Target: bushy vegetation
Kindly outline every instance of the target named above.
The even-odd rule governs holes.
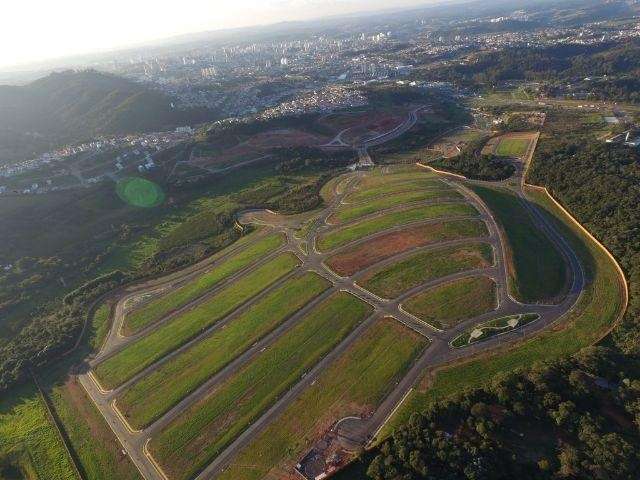
[[[423,412],[415,414],[407,425],[398,429],[390,440],[381,445],[379,454],[368,467],[369,477],[376,480],[417,479],[536,479],[581,478],[629,480],[636,478],[640,460],[637,447],[640,443],[640,382],[633,379],[635,372],[621,368],[619,357],[607,349],[598,347],[585,350],[574,358],[558,361],[551,365],[540,364],[525,373],[513,373],[500,375],[484,388],[467,392],[443,402],[433,405]]]
[[[442,158],[431,163],[433,167],[449,171],[473,179],[492,181],[499,180],[503,180],[510,177],[515,172],[515,168],[510,162],[498,158],[493,155],[484,155],[480,152],[487,139],[485,138],[471,143],[458,155],[450,158]]]

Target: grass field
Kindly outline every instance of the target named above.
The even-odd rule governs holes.
[[[525,155],[530,144],[530,139],[514,138],[505,138],[500,141],[495,153],[499,156],[510,157],[517,157],[519,158]]]
[[[378,438],[389,436],[394,428],[407,422],[412,412],[423,410],[432,402],[455,394],[466,388],[480,387],[501,372],[528,367],[540,360],[549,360],[573,354],[599,340],[617,318],[622,308],[621,299],[622,285],[614,265],[601,249],[589,239],[573,224],[568,224],[565,216],[542,192],[532,191],[527,194],[542,207],[578,254],[583,264],[588,280],[587,286],[575,308],[566,315],[561,325],[513,348],[471,360],[465,364],[456,365],[438,372],[430,383],[425,376],[420,388],[415,388]]]
[[[1,478],[14,479],[34,479],[79,480],[74,470],[72,462],[54,425],[50,422],[44,402],[32,383],[19,388],[13,389],[11,395],[4,395],[0,402],[0,466]]]
[[[117,404],[120,410],[134,428],[141,428],[151,423],[248,348],[255,342],[279,325],[311,300],[329,287],[329,283],[314,273],[308,273],[302,276],[290,279],[279,288],[262,299],[222,329],[215,332],[165,364],[159,369],[137,382],[118,399]]]
[[[386,266],[381,269],[368,274],[358,283],[366,289],[383,298],[395,298],[407,291],[433,280],[447,276],[458,272],[488,267],[494,263],[492,246],[483,243],[465,246],[448,247],[419,253],[390,266]]]
[[[107,304],[103,304],[98,307],[94,313],[93,320],[92,320],[95,332],[90,339],[90,346],[94,351],[98,351],[104,342],[109,332],[110,326],[109,318],[111,311],[111,305]]]
[[[283,237],[279,234],[267,236],[230,257],[215,267],[210,271],[165,295],[158,298],[127,314],[124,321],[123,329],[125,334],[132,334],[155,322],[184,305],[202,295],[218,283],[263,257],[283,244]]]
[[[83,476],[86,480],[120,479],[125,480],[138,480],[142,478],[137,469],[130,461],[128,457],[122,454],[121,448],[117,440],[99,412],[89,398],[80,384],[70,378],[67,382],[56,386],[49,392],[49,396],[64,427],[73,449],[78,458]]]
[[[346,249],[331,257],[326,261],[327,265],[340,275],[347,276],[352,275],[365,268],[384,260],[415,248],[441,242],[466,238],[483,237],[488,236],[486,225],[482,220],[454,220],[409,227],[400,231],[392,232],[375,238],[367,242]]]
[[[84,389],[69,373],[70,368],[84,360],[91,352],[95,352],[101,346],[110,324],[108,314],[110,305],[102,305],[96,312],[85,333],[84,341],[74,353],[57,362],[40,375],[40,381],[67,438],[68,445],[75,459],[83,480],[121,479],[126,480],[140,480],[141,476],[129,457],[123,454],[120,444],[104,419],[87,395]],[[46,476],[41,478],[55,478]]]
[[[447,190],[443,191],[435,190],[416,190],[397,194],[370,201],[364,204],[354,205],[349,204],[342,207],[330,218],[330,222],[335,224],[348,222],[379,211],[397,206],[414,202],[440,200],[454,200],[462,198],[460,194],[453,190]]]
[[[377,168],[365,176],[360,183],[360,188],[363,190],[386,185],[392,182],[396,183],[401,182],[419,180],[437,180],[437,175],[417,168],[415,165],[408,165],[406,166],[394,166],[387,168]]]
[[[504,231],[508,242],[506,252],[510,273],[510,287],[512,295],[520,301],[527,303],[550,300],[559,296],[565,289],[567,271],[565,261],[553,244],[533,223],[526,208],[522,205],[514,195],[502,189],[495,189],[484,187],[472,186],[473,191],[478,194],[489,207]]]
[[[345,200],[350,203],[357,203],[366,202],[381,197],[412,191],[422,191],[428,189],[438,191],[442,191],[451,190],[448,186],[438,179],[430,177],[422,178],[419,174],[415,174],[412,179],[400,180],[391,175],[388,176],[385,182],[379,185],[368,187],[361,185],[357,191],[348,195]]]
[[[472,318],[493,310],[497,307],[496,284],[492,279],[482,276],[462,279],[436,287],[413,297],[406,301],[403,306],[406,310],[430,324],[438,328],[444,329],[453,327],[462,321]]]
[[[322,236],[318,242],[318,248],[324,251],[329,251],[369,235],[392,228],[419,221],[454,216],[470,216],[477,215],[478,211],[472,206],[467,204],[445,204],[413,207],[401,211],[383,215],[379,217],[362,221],[328,233]]]
[[[227,315],[264,289],[294,269],[300,262],[293,254],[283,254],[225,288],[213,297],[197,307],[170,321],[148,335],[134,342],[96,367],[95,374],[105,388],[115,388],[165,355],[186,342]]]
[[[349,415],[363,414],[375,408],[411,364],[413,360],[426,346],[426,339],[407,329],[392,319],[382,319],[373,325],[308,388],[270,425],[242,451],[218,478],[226,480],[256,480],[264,478],[293,478],[292,467],[317,439],[338,420]]]
[[[338,293],[313,311],[301,322],[280,338],[270,347],[228,380],[220,385],[206,398],[192,406],[156,438],[151,443],[152,452],[171,478],[187,479],[192,477],[212,460],[230,442],[265,410],[321,358],[331,350],[372,312],[370,307],[349,294]]]

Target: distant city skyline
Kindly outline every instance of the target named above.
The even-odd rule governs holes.
[[[397,0],[391,4],[386,0],[238,0],[231,2],[224,0],[184,0],[180,2],[164,0],[155,1],[149,0],[113,0],[101,8],[85,0],[60,0],[56,2],[42,2],[35,0],[25,0],[21,2],[11,2],[1,8],[6,21],[0,33],[0,68],[13,67],[57,58],[118,49],[179,35],[204,31],[268,24],[284,21],[306,20],[328,16],[378,10],[386,8],[400,8],[440,3],[445,0]]]

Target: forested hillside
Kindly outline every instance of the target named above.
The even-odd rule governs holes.
[[[640,42],[623,43],[608,43],[597,45],[561,45],[538,49],[521,47],[509,48],[496,52],[475,54],[466,61],[427,71],[426,75],[433,79],[471,83],[493,83],[512,80],[524,80],[535,81],[546,80],[559,81],[577,79],[592,76],[634,74],[640,71]]]
[[[214,112],[201,109],[180,110],[172,106],[172,99],[163,94],[123,78],[90,70],[55,73],[24,86],[0,86],[0,163],[27,157],[58,145],[91,139],[93,136],[163,130],[184,124],[193,124],[214,118]]]

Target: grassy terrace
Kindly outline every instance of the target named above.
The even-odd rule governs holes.
[[[215,267],[210,271],[191,281],[179,288],[148,303],[126,315],[123,327],[125,334],[132,334],[159,320],[168,314],[202,295],[218,283],[263,257],[283,244],[284,240],[280,234],[273,234],[265,237],[230,257]]]
[[[225,288],[209,300],[180,316],[173,319],[148,335],[138,340],[97,366],[95,373],[104,388],[114,388],[199,334],[269,286],[300,265],[298,258],[291,254],[283,254]]]
[[[346,197],[346,201],[350,203],[357,203],[369,201],[381,197],[411,191],[416,191],[430,189],[437,191],[442,191],[451,190],[448,186],[438,179],[431,177],[423,178],[420,174],[416,173],[412,179],[400,180],[395,176],[389,175],[379,185],[371,186],[361,185],[359,189]]]
[[[475,317],[493,310],[497,307],[496,284],[491,278],[481,276],[462,279],[444,284],[412,297],[402,305],[405,309],[429,324],[442,329],[450,328],[465,320]]]
[[[498,156],[513,157],[520,157],[524,156],[528,148],[530,143],[530,139],[514,138],[506,138],[501,140],[497,148],[496,153]]]
[[[596,342],[607,332],[622,311],[622,289],[621,280],[614,265],[602,250],[582,233],[551,201],[546,194],[538,191],[530,191],[527,195],[542,207],[579,256],[584,267],[588,282],[578,304],[565,316],[561,325],[513,348],[471,360],[466,363],[450,367],[439,372],[427,387],[426,377],[420,388],[414,390],[378,438],[386,438],[396,426],[407,422],[412,412],[422,410],[435,400],[442,399],[455,394],[466,388],[478,387],[489,381],[498,373],[527,367],[540,360],[550,360],[572,354]]]
[[[350,204],[340,208],[330,219],[332,223],[345,223],[382,210],[409,203],[416,202],[434,200],[454,200],[463,198],[460,194],[453,190],[446,190],[442,191],[436,190],[419,190],[400,193],[373,200],[364,204],[350,205]]]
[[[513,194],[503,189],[496,189],[474,186],[472,188],[489,207],[497,219],[505,233],[508,241],[507,256],[511,279],[510,284],[512,296],[525,303],[543,301],[553,299],[564,291],[566,280],[566,266],[563,258],[549,239],[534,225],[528,212]]]
[[[391,182],[397,183],[401,182],[419,180],[437,180],[437,175],[417,168],[415,165],[401,166],[397,165],[389,168],[377,168],[365,176],[360,183],[360,188],[363,190],[377,187],[389,184]]]
[[[334,423],[345,416],[362,414],[375,408],[384,398],[410,365],[413,360],[426,346],[427,340],[391,319],[383,319],[374,324],[307,389],[272,423],[243,450],[239,453],[233,462],[218,478],[226,480],[256,480],[267,477],[271,471],[273,478],[288,478],[293,466],[314,442]]]
[[[397,212],[390,213],[373,219],[365,220],[325,234],[319,239],[318,246],[322,251],[329,251],[359,239],[388,229],[423,220],[435,219],[453,216],[467,216],[478,215],[478,211],[473,206],[466,204],[447,204],[443,205],[433,205],[413,207]]]
[[[412,256],[407,259],[368,274],[358,283],[366,289],[383,298],[395,298],[407,291],[433,280],[464,271],[488,267],[493,264],[493,250],[490,245],[482,243],[473,245],[442,248],[419,253]]]
[[[191,347],[136,383],[119,398],[117,403],[120,410],[134,428],[142,428],[151,423],[194,390],[207,379],[219,371],[258,340],[279,325],[311,300],[329,287],[329,283],[314,273],[308,273],[302,276],[290,279],[279,288],[259,301],[226,326]]]
[[[331,350],[371,313],[370,307],[349,294],[338,293],[311,312],[304,320],[280,338],[270,347],[228,380],[217,387],[210,395],[187,410],[171,425],[152,441],[151,448],[155,458],[159,460],[171,478],[189,479],[209,463],[215,456],[264,411],[306,371]]]

